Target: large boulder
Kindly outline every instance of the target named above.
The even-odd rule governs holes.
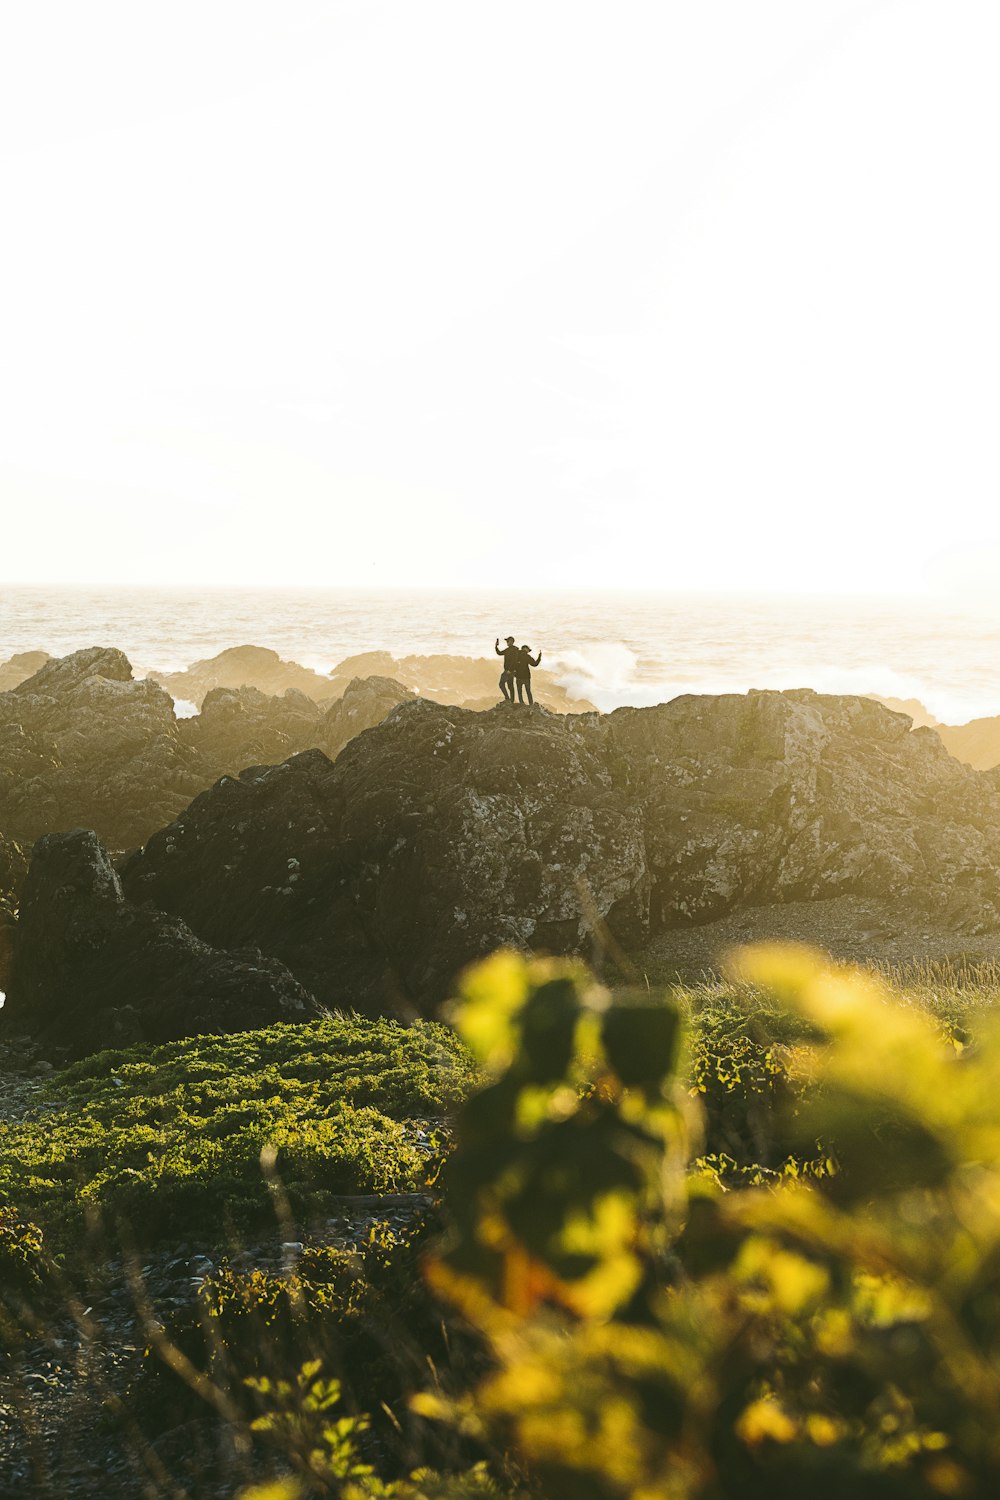
[[[801,692],[679,698],[658,708],[569,717],[500,708],[480,715],[419,700],[398,706],[380,725],[350,741],[335,763],[316,750],[217,784],[127,863],[123,876],[127,898],[175,913],[205,940],[222,948],[255,941],[325,1002],[400,1013],[434,1010],[463,964],[500,944],[570,953],[609,939],[633,948],[658,929],[698,922],[767,902],[867,893],[906,901],[969,933],[1000,926],[1000,795],[991,781],[951,759],[932,730],[909,731],[909,719],[861,699]]]
[[[969,932],[1000,925],[1000,798],[989,780],[952,760],[931,728],[910,729],[910,719],[865,698],[825,695],[805,690],[705,697],[686,695],[656,709],[619,709],[604,721],[614,755],[643,805],[645,840],[653,882],[651,915],[654,927],[708,920],[735,909],[777,900],[812,900],[849,893],[903,900]]]
[[[124,875],[127,895],[185,916],[208,941],[228,944],[252,940],[277,956],[324,1002],[405,1014],[440,1001],[457,967],[502,944],[573,951],[609,914],[624,932],[644,931],[648,889],[640,809],[614,787],[599,734],[577,722],[540,713],[515,727],[511,711],[477,715],[417,700],[398,707],[381,725],[351,740],[334,764],[318,750],[219,783],[128,862]]]
[[[45,662],[37,672],[0,697],[0,827],[17,839],[29,842],[47,832],[88,825],[116,849],[135,845],[175,815],[207,782],[192,753],[181,744],[170,695],[151,681],[134,681],[130,665],[122,652],[109,648],[91,648]]]
[[[5,1026],[44,1039],[52,1051],[71,1058],[111,1046],[164,1042],[193,1034],[230,1032],[285,1021],[305,1020],[319,1012],[315,1002],[279,963],[251,948],[238,952],[219,952],[199,939],[177,917],[125,903],[116,869],[93,831],[48,835],[36,844],[24,888],[3,1016]]]
[[[217,689],[253,688],[270,697],[279,696],[290,690],[303,694],[317,701],[335,694],[329,679],[294,662],[283,660],[274,650],[251,645],[227,648],[212,658],[198,660],[182,672],[155,672],[150,675],[176,699],[188,701],[200,708],[210,692]]]

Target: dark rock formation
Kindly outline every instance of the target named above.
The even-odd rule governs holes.
[[[0,697],[0,829],[27,843],[49,832],[89,825],[113,850],[135,847],[170,820],[222,774],[236,774],[248,765],[280,762],[299,750],[320,746],[334,757],[352,735],[375,724],[411,693],[398,683],[378,678],[350,682],[343,696],[324,709],[295,688],[275,698],[254,688],[214,689],[206,696],[201,714],[178,722],[169,693],[151,680],[135,682],[127,659],[117,650],[94,648],[45,663],[37,673]]]
[[[50,659],[49,654],[43,651],[32,651],[16,654],[0,665],[0,694],[9,691],[36,673]]]
[[[283,1021],[307,1019],[318,1012],[315,1002],[280,964],[256,951],[218,952],[194,936],[182,921],[149,908],[135,908],[124,901],[118,876],[105,850],[91,831],[46,836],[36,844],[24,889],[3,1017],[5,1026],[29,1033],[72,1058],[107,1047],[162,1042],[200,1033],[230,1032]]]
[[[334,764],[318,750],[219,783],[129,862],[125,874],[127,895],[191,917],[201,936],[224,945],[253,940],[278,957],[324,1002],[406,1013],[415,1001],[438,1000],[458,965],[501,944],[575,948],[587,924],[574,881],[586,878],[602,915],[612,909],[638,929],[645,923],[646,879],[638,815],[614,790],[598,737],[563,732],[562,721],[541,715],[521,732],[511,731],[508,714],[475,715],[418,700],[397,709],[381,726],[352,740]]]
[[[171,818],[207,783],[191,752],[180,743],[171,699],[163,689],[149,681],[134,681],[128,661],[119,650],[92,648],[46,662],[36,673],[0,697],[0,829],[26,843],[47,832],[85,825],[92,827],[114,848],[134,846]]]
[[[650,913],[654,926],[715,917],[734,909],[776,900],[808,900],[849,893],[905,900],[969,932],[1000,924],[1000,798],[986,779],[951,760],[933,729],[910,730],[910,720],[867,699],[795,692],[679,698],[659,709],[618,711],[607,720],[612,739],[642,802],[646,845],[654,891]]]
[[[244,645],[227,649],[212,658],[197,661],[184,671],[171,673],[155,672],[149,675],[175,698],[192,702],[200,708],[208,694],[215,689],[254,688],[270,697],[279,696],[290,690],[303,694],[316,701],[333,696],[336,692],[329,679],[296,663],[282,660],[276,651],[256,646]]]
[[[16,908],[19,891],[27,874],[28,862],[26,853],[17,842],[0,834],[0,907]]]
[[[347,743],[359,733],[380,723],[400,704],[412,701],[414,695],[402,683],[389,677],[373,675],[363,678],[354,678],[349,682],[342,695],[328,709],[324,718],[320,738],[313,743],[332,759],[336,757]]]
[[[125,894],[181,916],[205,940],[223,948],[253,941],[282,961],[321,1001],[376,1010],[434,1009],[462,965],[499,944],[577,952],[606,926],[628,948],[664,928],[702,921],[767,902],[856,894],[905,900],[953,927],[975,932],[1000,925],[1000,795],[991,781],[951,759],[932,730],[909,731],[909,721],[868,700],[800,692],[680,698],[658,708],[573,717],[501,709],[480,715],[419,701],[400,706],[378,727],[352,740],[334,765],[318,750],[220,782],[129,861],[124,873]]]
[[[9,981],[13,954],[15,918],[20,889],[26,876],[28,861],[22,848],[15,842],[0,835],[0,994],[5,994]]]

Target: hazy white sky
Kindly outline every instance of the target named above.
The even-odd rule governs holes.
[[[995,0],[404,0],[206,0],[4,5],[0,38],[0,579],[312,584],[533,583],[700,588],[908,589],[942,577],[953,587],[1000,586],[1000,194],[998,188],[1000,9]]]

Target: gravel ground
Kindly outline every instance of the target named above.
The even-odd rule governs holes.
[[[844,962],[906,970],[928,966],[988,965],[1000,960],[1000,932],[976,936],[958,934],[915,916],[912,911],[869,899],[847,896],[828,900],[779,904],[745,910],[710,923],[665,932],[633,959],[636,967],[654,981],[678,976],[689,983],[716,974],[728,949],[752,942],[779,941],[807,943]]]

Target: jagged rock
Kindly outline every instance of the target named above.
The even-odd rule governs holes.
[[[343,696],[324,709],[293,688],[280,697],[270,697],[254,688],[214,689],[205,697],[200,715],[180,722],[180,738],[195,751],[207,784],[224,774],[236,775],[247,766],[278,763],[298,751],[321,747],[332,759],[354,735],[380,722],[397,704],[413,696],[400,684],[380,677],[351,681]]]
[[[43,651],[30,651],[14,655],[0,665],[0,694],[9,691],[33,675],[50,659],[49,654]]]
[[[986,771],[1000,765],[1000,715],[978,718],[961,725],[946,725],[930,714],[918,699],[901,700],[870,695],[875,700],[894,710],[908,714],[913,722],[913,728],[930,727],[936,731],[949,753],[958,760],[978,770]]]
[[[134,681],[126,656],[111,648],[90,648],[59,659],[50,659],[32,676],[0,697],[0,827],[17,839],[31,841],[47,832],[87,824],[115,848],[134,846],[175,815],[207,783],[192,754],[180,743],[171,697],[151,681]]]
[[[213,780],[224,774],[235,775],[248,765],[280,762],[297,751],[319,742],[323,712],[313,700],[297,690],[289,689],[280,697],[270,696],[253,687],[242,686],[238,688],[214,688],[204,697],[200,715],[180,721],[179,736],[196,754],[207,780]]]
[[[418,700],[404,705],[347,746],[334,765],[318,750],[220,782],[128,862],[123,875],[126,895],[174,913],[217,947],[253,942],[277,957],[322,1001],[376,1010],[434,1009],[462,965],[499,944],[578,952],[606,927],[628,948],[663,928],[704,921],[760,903],[856,893],[909,901],[955,928],[974,931],[1000,926],[1000,795],[991,781],[951,759],[932,730],[909,731],[909,720],[865,699],[803,692],[677,698],[661,707],[573,717],[501,708],[479,715]]]
[[[412,700],[413,694],[398,681],[388,677],[374,676],[352,679],[345,689],[342,697],[334,701],[325,714],[321,736],[316,744],[333,759],[354,736],[380,723],[400,704]]]
[[[914,698],[902,699],[874,694],[870,694],[866,697],[882,704],[894,712],[903,713],[909,716],[914,728],[927,727],[938,727],[940,722],[929,712],[921,701]]]
[[[315,1002],[279,963],[255,951],[219,952],[194,936],[181,920],[149,908],[135,908],[124,901],[118,875],[103,846],[90,830],[45,836],[36,844],[24,889],[3,1015],[4,1025],[30,1034],[74,1058],[106,1047],[163,1042],[194,1034],[228,1032],[317,1015]]]
[[[277,956],[323,1001],[400,1012],[442,989],[459,964],[503,944],[573,947],[586,926],[574,877],[587,878],[603,915],[613,907],[643,925],[646,887],[638,816],[612,790],[609,772],[587,737],[542,731],[512,737],[497,715],[474,715],[417,700],[397,708],[381,726],[353,739],[334,764],[317,750],[218,784],[127,864],[127,895],[178,912],[190,907],[207,941],[218,931],[224,944],[253,940]],[[225,866],[224,888],[206,892]]]
[[[227,649],[213,657],[197,661],[184,671],[171,673],[156,672],[149,674],[175,698],[192,702],[200,708],[208,694],[215,689],[254,688],[272,698],[292,689],[317,701],[335,695],[329,679],[296,663],[282,660],[276,651],[256,646],[244,645]]]
[[[703,698],[688,695],[654,710],[623,709],[608,717],[610,732],[642,800],[653,884],[652,922],[661,925],[716,917],[736,908],[776,900],[806,900],[847,893],[904,899],[969,932],[1000,924],[1000,800],[986,779],[952,761],[931,728],[910,731],[910,720],[870,700],[800,691]]]
[[[167,690],[150,680],[134,682],[127,658],[117,650],[93,648],[45,663],[37,673],[0,698],[0,828],[24,841],[78,826],[90,826],[114,849],[134,847],[177,815],[200,792],[224,774],[236,774],[248,765],[277,763],[299,750],[320,746],[334,757],[352,735],[375,724],[411,693],[400,684],[384,679],[355,680],[327,709],[294,688],[275,698],[251,687],[212,689],[199,715],[178,722]]]

